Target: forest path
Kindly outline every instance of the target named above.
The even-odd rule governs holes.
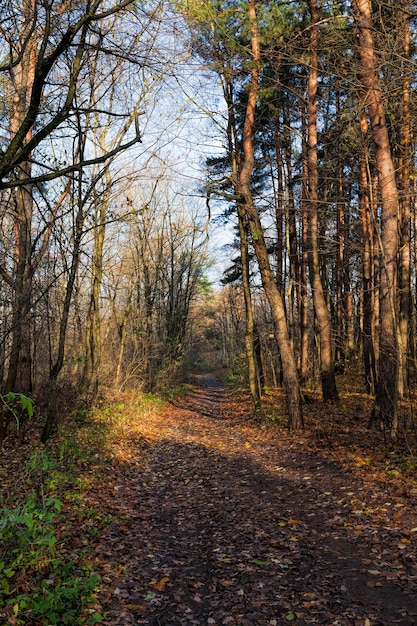
[[[104,532],[97,550],[98,559],[112,569],[116,558],[120,570],[100,599],[108,615],[104,623],[111,625],[149,624],[153,626],[202,625],[278,626],[282,624],[367,625],[417,624],[416,531],[416,493],[396,495],[374,482],[347,470],[336,460],[309,449],[302,438],[247,422],[230,392],[209,376],[202,377],[193,391],[166,409],[158,426],[159,437],[146,449],[145,460],[138,468],[128,465],[117,475],[112,489],[113,507],[125,513]]]

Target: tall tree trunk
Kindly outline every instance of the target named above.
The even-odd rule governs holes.
[[[307,191],[308,171],[306,141],[303,140],[306,135],[306,118],[303,113],[302,120],[303,133],[302,150],[302,168],[301,219],[302,223],[301,244],[300,283],[300,351],[299,368],[301,381],[305,382],[308,378],[309,372],[309,303],[307,277],[308,259],[308,218]]]
[[[343,232],[344,218],[343,187],[342,169],[340,155],[338,153],[336,194],[336,208],[337,214],[336,218],[337,222],[336,231],[337,242],[336,263],[336,334],[335,357],[335,363],[339,373],[343,373],[345,366],[345,332],[344,334],[345,321],[343,281],[344,257],[344,236]]]
[[[317,0],[309,0],[309,4],[312,21],[310,47],[310,68],[309,72],[307,101],[308,111],[308,140],[307,155],[309,178],[309,271],[313,297],[313,301],[320,342],[320,367],[323,401],[338,400],[338,395],[335,377],[330,318],[327,306],[320,269],[320,261],[318,245],[318,168],[317,145],[317,100],[318,78],[318,28],[316,24],[318,20]]]
[[[284,294],[284,285],[285,285],[283,273],[284,263],[284,232],[283,227],[284,223],[283,219],[284,213],[284,170],[282,154],[281,139],[281,131],[279,121],[277,121],[274,138],[275,142],[275,150],[277,171],[276,175],[277,181],[277,187],[274,191],[275,217],[276,233],[276,243],[275,247],[276,261],[276,281],[280,292],[283,297]]]
[[[259,76],[260,51],[255,0],[249,0],[248,9],[251,37],[251,49],[253,59],[249,92],[245,115],[243,135],[243,146],[244,160],[240,174],[240,191],[248,217],[253,244],[257,258],[262,280],[266,295],[270,304],[274,327],[281,358],[284,382],[287,399],[289,419],[289,427],[293,429],[303,428],[303,417],[297,368],[289,336],[283,300],[273,276],[262,226],[258,212],[254,204],[251,189],[251,178],[254,165],[253,133]]]
[[[97,394],[99,381],[99,369],[101,361],[102,346],[101,345],[101,323],[99,301],[103,275],[103,250],[106,228],[106,217],[108,206],[111,182],[109,168],[106,171],[106,191],[103,197],[100,196],[95,202],[95,207],[97,214],[96,224],[94,230],[94,246],[92,258],[92,271],[90,301],[87,316],[87,357],[83,373],[81,388],[85,391],[89,390],[94,397]]]
[[[16,190],[14,194],[16,215],[15,224],[16,243],[15,248],[15,268],[12,325],[12,337],[5,391],[18,391],[25,394],[32,393],[32,343],[30,317],[30,311],[32,296],[31,239],[32,211],[33,205],[32,190],[25,186]],[[25,178],[31,168],[29,164],[24,164],[21,169]]]
[[[400,228],[399,281],[399,317],[398,322],[399,344],[399,395],[403,397],[408,395],[409,322],[411,309],[410,274],[411,267],[410,244],[410,192],[409,188],[410,168],[411,124],[410,113],[410,29],[408,13],[409,1],[405,0],[403,4],[403,10],[401,22],[401,31],[403,35],[402,72],[402,97],[400,122],[401,126],[398,145],[399,156],[398,161]]]
[[[63,307],[59,328],[58,347],[56,357],[49,374],[49,402],[47,418],[42,431],[41,438],[41,442],[46,442],[56,428],[58,422],[59,412],[57,389],[57,380],[64,364],[65,348],[65,344],[72,297],[78,270],[81,250],[81,242],[85,217],[82,204],[81,195],[80,193],[78,198],[79,204],[77,211],[74,229],[74,238],[70,270],[67,282]],[[80,180],[79,185],[83,183]]]
[[[290,337],[296,352],[299,347],[300,342],[295,327],[296,311],[300,317],[301,289],[301,276],[297,230],[295,202],[293,188],[292,155],[291,137],[288,124],[284,124],[283,134],[284,138],[285,159],[287,175],[288,197],[286,216],[286,232],[289,267],[289,279],[287,292],[289,304],[289,325]]]
[[[245,345],[248,364],[249,382],[249,386],[256,413],[262,412],[262,407],[257,363],[255,347],[255,326],[250,285],[247,232],[247,222],[245,212],[238,201],[239,238],[240,242],[240,250],[242,269],[242,281],[245,305],[246,321]]]
[[[15,207],[15,262],[14,275],[12,279],[13,287],[12,336],[5,391],[32,392],[32,343],[30,317],[33,273],[31,263],[32,252],[31,248],[33,203],[33,190],[31,184],[15,188],[12,193]],[[10,131],[11,141],[16,136],[27,113],[30,104],[37,60],[37,41],[30,34],[35,14],[35,0],[24,0],[22,12],[25,24],[20,40],[24,42],[19,62],[12,68],[10,77],[13,90],[13,103],[10,118]],[[31,177],[32,166],[29,160],[20,164],[16,176],[17,182]],[[25,145],[31,140],[34,128],[30,126],[23,141]]]
[[[398,195],[393,162],[381,93],[373,36],[372,5],[370,0],[353,0],[353,8],[358,31],[357,35],[359,66],[359,72],[364,94],[364,104],[368,111],[375,150],[375,157],[381,200],[381,232],[380,237],[381,261],[380,300],[380,348],[377,389],[371,420],[373,424],[382,424],[384,428],[398,431],[398,375],[399,351],[397,337],[396,301],[397,287],[397,259],[399,248],[398,225]]]
[[[255,343],[255,326],[250,281],[248,246],[248,221],[243,205],[238,199],[237,203],[239,242],[242,271],[242,281],[246,318],[245,347],[248,366],[249,386],[256,413],[262,412],[261,394],[259,369]],[[240,151],[235,116],[235,108],[231,82],[225,78],[224,93],[228,109],[228,123],[227,130],[228,148],[232,166],[233,183],[236,194],[239,195],[239,176],[241,168]]]
[[[363,317],[362,328],[362,346],[364,366],[365,384],[366,393],[370,394],[375,392],[377,379],[376,364],[372,330],[373,300],[373,291],[372,232],[370,186],[371,182],[368,172],[368,153],[367,130],[368,126],[364,112],[361,111],[360,122],[362,141],[359,164],[359,205],[362,227],[362,287],[363,291],[362,300],[362,313]]]
[[[124,304],[121,308],[121,320],[118,319],[118,313],[116,301],[117,299],[117,288],[110,300],[110,308],[113,314],[114,322],[117,329],[117,333],[119,340],[119,345],[117,353],[117,362],[114,381],[115,390],[121,388],[121,379],[123,371],[123,363],[126,345],[128,337],[127,328],[128,322],[131,315],[133,300],[133,293],[136,277],[132,274],[129,279],[129,282],[127,287],[126,300]]]

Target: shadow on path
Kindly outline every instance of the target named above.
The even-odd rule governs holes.
[[[243,626],[274,626],[291,623],[299,625],[309,624],[369,626],[403,624],[417,624],[416,575],[415,561],[392,517],[383,516],[380,498],[390,499],[386,493],[373,500],[374,514],[366,511],[365,501],[373,496],[336,464],[300,454],[284,442],[274,444],[254,438],[248,443],[246,430],[234,428],[222,406],[228,394],[220,385],[203,380],[203,385],[169,410],[164,419],[162,438],[151,451],[148,464],[143,474],[129,472],[130,516],[121,523],[114,523],[101,539],[103,554],[109,544],[117,551],[122,569],[114,593],[108,600],[106,625],[148,624],[155,626],[236,624]],[[123,498],[124,485],[120,484],[117,497]],[[132,487],[136,496],[132,501]]]

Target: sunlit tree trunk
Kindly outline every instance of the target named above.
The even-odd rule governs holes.
[[[262,280],[266,295],[270,304],[276,337],[281,357],[284,383],[287,399],[289,418],[289,427],[293,429],[299,429],[303,427],[303,417],[297,368],[289,336],[283,300],[272,273],[267,248],[264,237],[263,229],[258,212],[254,204],[251,189],[251,177],[254,165],[253,135],[259,76],[260,48],[257,21],[255,0],[249,0],[248,7],[248,13],[251,35],[252,64],[250,85],[244,123],[243,142],[244,161],[240,173],[240,190],[248,216],[253,244],[257,258]]]
[[[123,361],[125,352],[126,344],[128,337],[127,330],[127,326],[132,307],[132,295],[129,291],[128,301],[123,310],[121,321],[117,323],[117,328],[119,340],[119,348],[117,352],[117,362],[114,385],[117,390],[120,387],[123,370]]]
[[[242,275],[242,283],[245,306],[246,318],[245,346],[248,368],[249,388],[256,412],[262,412],[260,373],[256,356],[255,335],[255,324],[251,291],[248,246],[248,222],[244,207],[238,198],[237,203],[239,241]],[[239,175],[241,167],[240,151],[235,116],[235,107],[231,83],[225,76],[224,81],[224,94],[228,109],[228,121],[227,132],[228,148],[232,169],[232,181],[237,197],[239,192]]]
[[[359,68],[359,75],[363,87],[364,105],[368,111],[373,141],[375,145],[375,161],[378,174],[379,188],[381,200],[381,232],[380,237],[381,267],[380,294],[380,351],[376,395],[371,422],[377,424],[382,424],[384,428],[398,431],[398,385],[399,353],[397,333],[396,299],[397,289],[397,258],[399,247],[398,224],[398,195],[394,167],[381,94],[373,37],[372,6],[370,0],[353,0],[353,6],[357,29]]]
[[[410,171],[411,124],[410,111],[410,29],[408,11],[410,2],[402,2],[403,13],[400,22],[403,39],[402,68],[402,93],[399,141],[398,148],[399,155],[398,162],[399,203],[400,223],[399,283],[399,317],[398,321],[399,343],[399,396],[408,396],[408,386],[409,324],[411,305],[410,280],[411,259],[410,254],[410,191],[409,187]]]

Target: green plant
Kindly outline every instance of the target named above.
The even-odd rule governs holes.
[[[36,494],[32,493],[27,498],[25,502],[13,509],[6,507],[0,508],[0,547],[1,553],[0,572],[3,576],[0,582],[0,600],[3,593],[6,597],[12,590],[9,582],[19,570],[26,569],[39,570],[49,563],[55,551],[56,540],[52,523],[57,511],[61,510],[62,502],[53,497],[47,498],[44,507],[37,504]]]
[[[20,408],[25,415],[30,419],[33,415],[33,403],[32,399],[21,393],[9,392],[4,395],[0,395],[0,401],[5,409],[14,417],[18,430],[20,426],[20,420],[16,409],[19,404]]]
[[[3,395],[0,394],[0,405],[1,409],[0,414],[0,449],[6,434],[10,417],[12,416],[16,425],[16,429],[19,434],[19,442],[21,443],[23,439],[23,431],[22,427],[25,421],[33,417],[33,403],[32,399],[21,393],[9,392]]]
[[[223,381],[225,384],[232,385],[238,385],[238,382],[239,384],[241,378],[240,373],[234,370],[229,370],[223,377]]]
[[[186,385],[178,385],[178,386],[168,389],[167,390],[163,392],[163,397],[169,401],[175,400],[185,396],[186,395],[190,392],[190,387]]]
[[[204,362],[202,363],[200,363],[197,368],[199,372],[205,372],[209,373],[214,371],[215,369],[215,368],[212,364]]]
[[[82,612],[98,587],[99,577],[86,566],[80,569],[76,561],[67,561],[58,552],[54,523],[63,505],[61,501],[53,496],[47,497],[44,505],[38,503],[36,495],[32,492],[22,504],[14,508],[3,507],[0,511],[0,604],[10,609],[17,625],[24,625],[33,619],[42,617],[45,623],[51,626],[67,624],[97,623],[103,617],[98,613],[91,614],[87,622],[82,620]],[[19,584],[24,578],[25,582],[24,588]]]

